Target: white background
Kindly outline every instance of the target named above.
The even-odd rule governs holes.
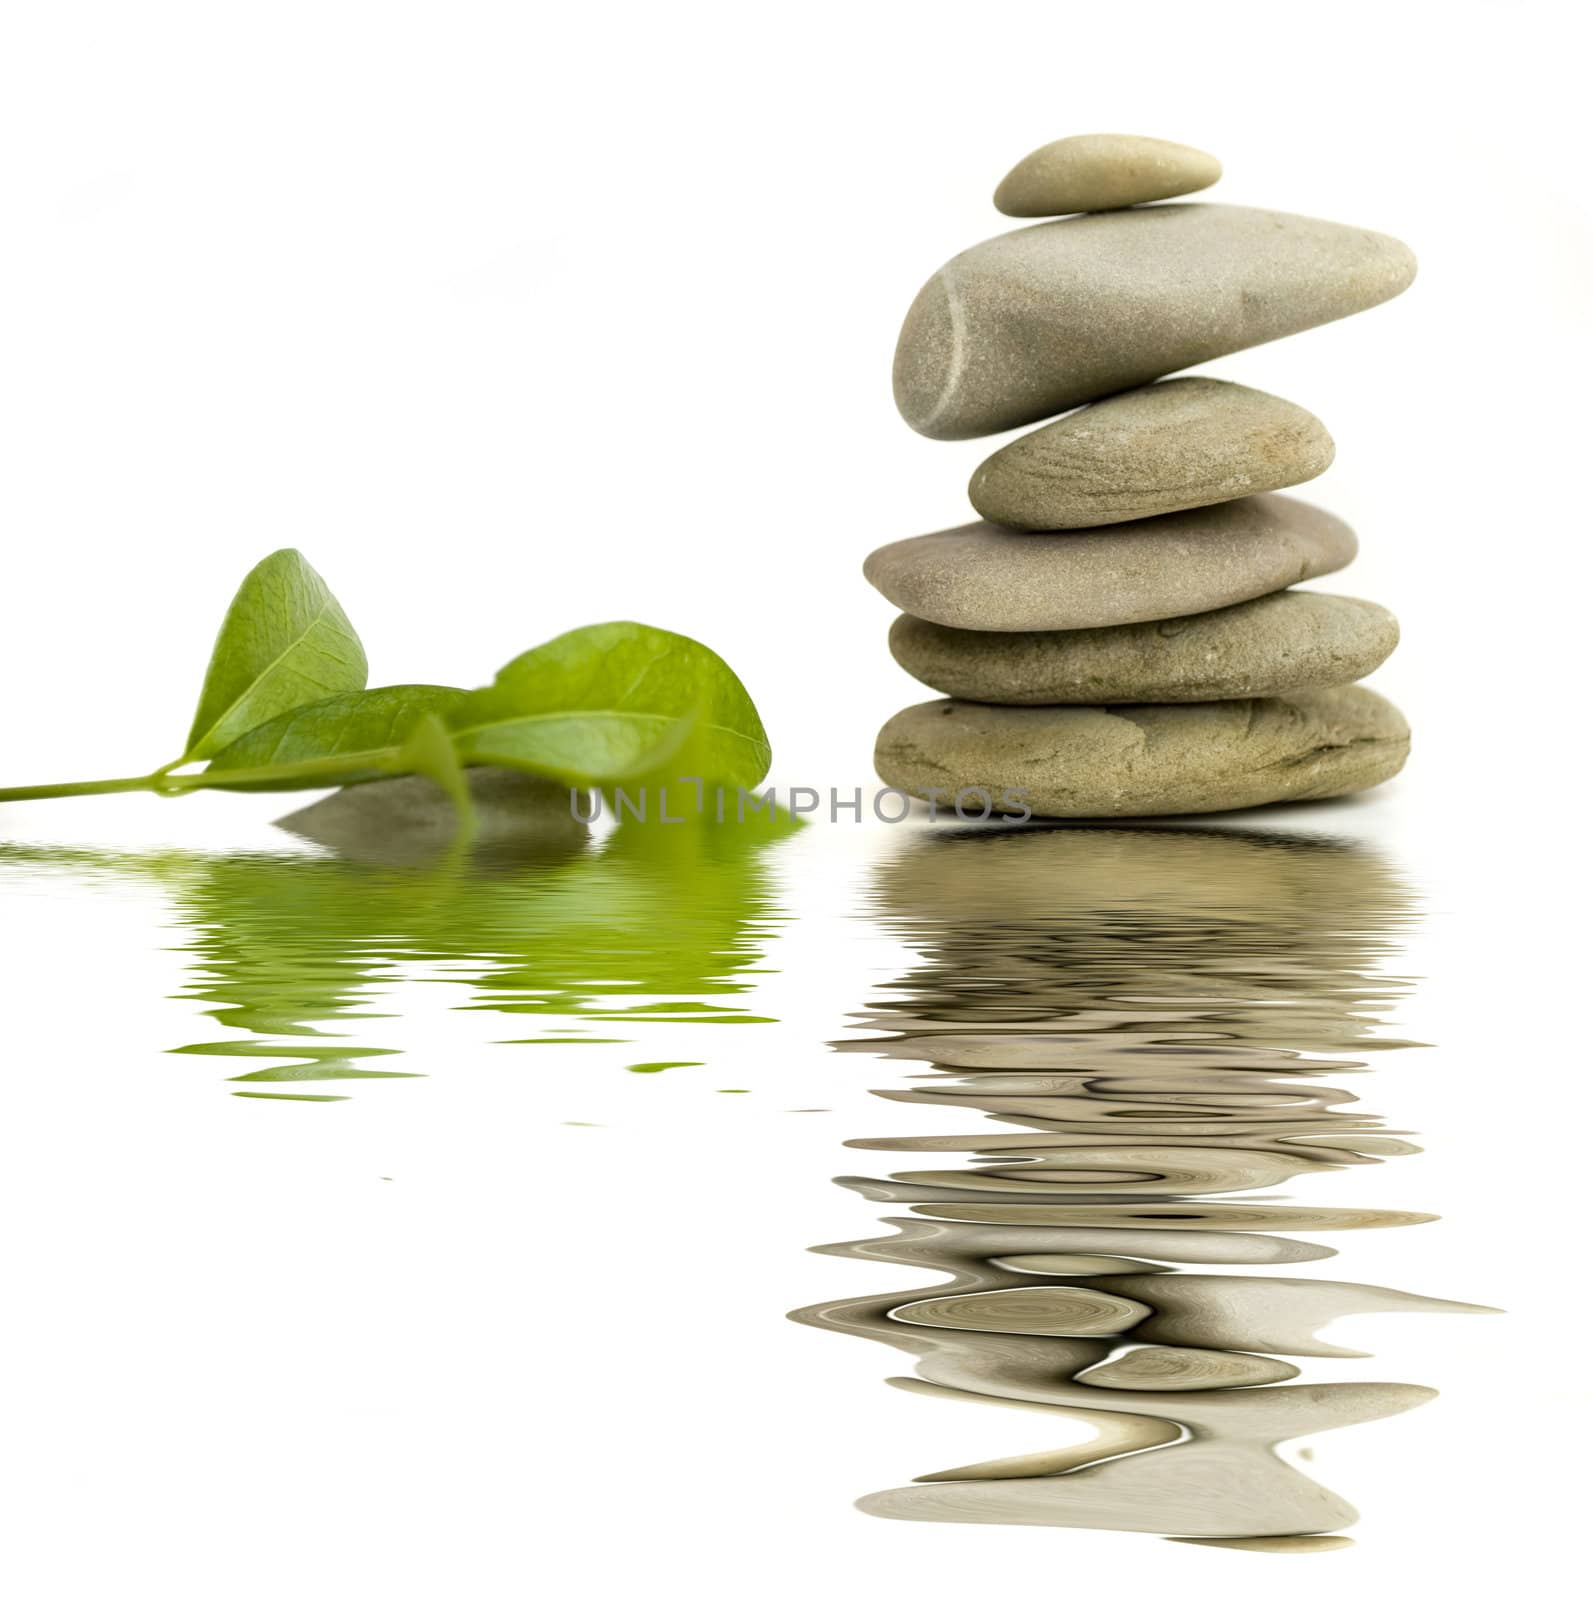
[[[1366,1201],[1447,1211],[1440,1273],[1403,1287],[1526,1307],[1518,1316],[1376,1332],[1378,1348],[1422,1352],[1389,1374],[1469,1390],[1471,1403],[1345,1435],[1336,1487],[1381,1519],[1355,1553],[1289,1570],[1290,1585],[1386,1592],[1513,1571],[1567,1535],[1553,1492],[1573,1463],[1560,1376],[1578,1357],[1579,1235],[1551,1241],[1583,1136],[1569,1097],[1582,1039],[1581,886],[1589,233],[1583,58],[1572,8],[1546,5],[602,7],[8,4],[0,12],[0,513],[6,541],[2,784],[141,772],[177,753],[214,627],[242,571],[278,544],[300,545],[346,604],[381,681],[480,682],[518,650],[580,623],[628,615],[702,637],[738,668],[766,717],[782,783],[865,783],[877,723],[922,692],[888,661],[889,608],[857,573],[874,544],[968,519],[963,485],[990,444],[922,441],[894,415],[888,369],[902,311],[944,258],[1003,227],[987,196],[1018,155],[1066,132],[1143,131],[1215,151],[1228,173],[1210,198],[1301,211],[1399,234],[1423,263],[1410,292],[1374,311],[1212,367],[1308,406],[1336,436],[1338,462],[1302,494],[1348,517],[1364,543],[1357,565],[1321,585],[1389,604],[1406,639],[1377,679],[1417,730],[1411,768],[1388,792],[1326,818],[1390,848],[1434,895],[1419,1035],[1459,1044],[1458,1091],[1407,1112],[1449,1143]],[[847,1498],[936,1466],[950,1421],[877,1385],[896,1358],[776,1322],[787,1305],[849,1291],[868,1271],[799,1251],[867,1227],[853,1197],[824,1191],[836,1140],[867,1125],[858,1079],[814,1050],[781,1060],[792,1104],[853,1102],[849,1116],[734,1121],[745,1100],[698,1098],[609,1152],[622,1193],[552,1138],[528,1077],[515,1080],[546,1147],[523,1144],[513,1106],[481,1095],[280,1131],[162,1061],[180,969],[138,904],[101,914],[86,986],[53,955],[38,912],[7,917],[15,987],[10,1220],[16,1389],[19,1595],[522,1595],[549,1581],[583,1595],[683,1586],[703,1595],[1121,1585],[1124,1569],[1209,1594],[1275,1586],[1274,1567],[1148,1541],[884,1524],[848,1512]],[[267,800],[125,798],[7,814],[7,835],[261,843]],[[808,926],[787,936],[771,1008],[819,1041],[894,957]],[[536,1279],[542,1228],[508,1224],[574,1184],[602,1232],[573,1302]],[[824,838],[795,890],[817,920],[845,894],[865,846]],[[699,1286],[717,1348],[677,1324],[681,1271]],[[962,1459],[1030,1448],[995,1432]],[[1421,1471],[1387,1442],[1425,1432]],[[405,1158],[410,1185],[374,1181]],[[726,1184],[749,1209],[724,1222]]]

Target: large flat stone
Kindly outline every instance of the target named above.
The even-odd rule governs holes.
[[[998,236],[956,256],[923,287],[907,314],[895,352],[894,385],[898,409],[913,428],[934,439],[972,438],[1024,425],[1182,369],[1367,309],[1399,294],[1415,276],[1415,258],[1402,242],[1368,230],[1272,211],[1201,203],[1173,204],[1069,217]]]
[[[1389,656],[1398,641],[1398,623],[1391,613],[1369,601],[1302,590],[1288,590],[1225,608],[1190,616],[1112,627],[1036,632],[1001,632],[946,627],[904,614],[890,630],[890,650],[900,666],[929,687],[958,699],[1014,706],[1121,703],[1181,703],[1270,696],[1302,689],[1346,685],[1367,676]]]
[[[424,863],[458,848],[460,819],[449,797],[430,778],[406,775],[342,789],[277,821],[278,826],[351,860],[398,866]],[[476,827],[468,845],[471,856],[501,861],[557,858],[576,853],[587,842],[589,827],[571,814],[569,787],[516,770],[475,766],[464,774],[475,812]]]
[[[1251,599],[1342,568],[1356,553],[1355,535],[1341,520],[1309,504],[1279,495],[1260,496],[1084,532],[1023,533],[981,522],[896,542],[873,552],[864,563],[864,576],[902,611],[948,627],[1012,632],[1105,627],[1191,615]]]
[[[1329,798],[1353,793],[1386,781],[1402,768],[1408,752],[1410,732],[1399,710],[1368,689],[1352,686],[1280,697],[1186,705],[1020,708],[941,700],[912,706],[888,720],[876,741],[875,764],[883,783],[922,798],[980,788],[998,809],[1016,813],[1024,803],[1038,816],[1088,818],[1206,813],[1292,800]]]

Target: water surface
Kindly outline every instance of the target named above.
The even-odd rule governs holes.
[[[821,1247],[830,1253],[938,1270],[941,1286],[851,1297],[797,1311],[798,1320],[880,1341],[914,1357],[914,1376],[890,1380],[927,1397],[1025,1408],[1055,1417],[1066,1442],[1051,1450],[927,1471],[913,1484],[867,1495],[861,1509],[891,1519],[1113,1529],[1288,1553],[1341,1547],[1354,1508],[1277,1454],[1282,1441],[1397,1414],[1434,1398],[1423,1385],[1302,1377],[1301,1359],[1325,1366],[1358,1353],[1322,1336],[1324,1326],[1347,1314],[1484,1309],[1321,1274],[1341,1233],[1431,1224],[1431,1215],[1335,1203],[1344,1172],[1416,1153],[1362,1098],[1367,1055],[1413,1048],[1385,1030],[1406,981],[1381,973],[1417,914],[1410,888],[1374,848],[1324,837],[1149,827],[926,831],[874,871],[872,910],[923,958],[874,997],[860,1022],[886,1033],[837,1047],[901,1064],[906,1077],[876,1091],[884,1100],[937,1109],[947,1131],[850,1140],[855,1149],[898,1153],[910,1163],[882,1177],[841,1177],[865,1199],[895,1205],[891,1234]]]
[[[668,1059],[670,1024],[765,1024],[741,999],[765,970],[764,949],[782,920],[769,857],[783,830],[752,826],[716,829],[621,829],[595,844],[580,830],[523,850],[427,853],[415,860],[293,850],[239,852],[121,851],[0,843],[0,872],[27,880],[156,887],[166,898],[186,976],[178,999],[192,1001],[212,1024],[201,1037],[172,1041],[173,1053],[218,1057],[233,1093],[247,1097],[334,1103],[362,1080],[412,1077],[384,1026],[412,983],[455,984],[454,1009],[494,1012],[514,1020],[502,1043],[547,1046],[634,1044],[633,1071],[652,1072],[688,1064]]]
[[[702,1131],[704,1100],[677,1101],[668,1132],[650,1084],[686,1082],[712,1065],[740,1093],[784,1051],[832,1088],[839,1064],[901,1124],[848,1121],[857,1158],[839,1178],[887,1229],[823,1252],[938,1274],[938,1283],[855,1294],[795,1312],[798,1320],[878,1341],[907,1358],[892,1382],[930,1401],[1016,1408],[1056,1425],[1055,1443],[970,1462],[928,1457],[914,1483],[881,1483],[861,1504],[873,1516],[906,1521],[1096,1529],[1291,1553],[1341,1547],[1356,1485],[1318,1482],[1289,1441],[1398,1414],[1434,1398],[1421,1381],[1354,1382],[1342,1362],[1376,1337],[1330,1327],[1346,1314],[1476,1310],[1373,1280],[1352,1265],[1358,1233],[1433,1227],[1428,1212],[1365,1204],[1355,1174],[1416,1155],[1409,1131],[1383,1125],[1378,1081],[1432,1054],[1399,1034],[1403,950],[1421,915],[1410,886],[1376,848],[1326,836],[1214,828],[888,829],[834,881],[790,884],[783,831],[622,829],[597,841],[568,831],[527,848],[397,855],[386,849],[199,851],[0,845],[0,884],[38,894],[70,890],[90,920],[134,889],[158,901],[180,976],[168,999],[149,996],[164,1050],[215,1073],[181,1090],[253,1120],[278,1114],[289,1121],[252,1137],[303,1160],[306,1133],[424,1092],[415,1075],[479,1073],[484,1059],[533,1062],[577,1096],[606,1074],[638,1088],[587,1158],[562,1155],[547,1239],[567,1288],[640,1349],[673,1348],[677,1370],[724,1337],[725,1306],[743,1300],[750,1274],[795,1270],[775,1221],[821,1202],[832,1158],[775,1192],[763,1170],[805,1145],[753,1119]],[[616,1240],[637,1233],[659,1251],[645,1305],[579,1242],[599,1212]],[[838,1057],[770,999],[793,946],[810,965],[783,977],[828,1029],[863,998]],[[690,1273],[670,1272],[667,1245],[640,1220],[690,1205],[702,1240]],[[744,1395],[705,1387],[683,1401],[706,1440],[736,1438]],[[545,1288],[528,1284],[527,1313],[544,1357],[567,1363],[591,1332],[544,1318]],[[492,1076],[455,1104],[463,1161],[498,1114]],[[572,1389],[561,1450],[601,1435],[607,1388]],[[882,982],[838,935],[849,923],[886,936],[893,953]],[[66,952],[60,984],[93,1001],[97,973]],[[204,1119],[222,1160],[240,1128]],[[847,1453],[834,1439],[814,1439],[838,1479]],[[772,1109],[814,1110],[798,1066],[798,1090]],[[324,1146],[329,1170],[352,1161],[357,1144]],[[445,1024],[417,1043],[418,1017],[442,1009]],[[703,1504],[728,1502],[730,1484],[711,1479]],[[671,1143],[692,1144],[696,1163],[670,1162]],[[540,1088],[516,1102],[546,1119]],[[603,1140],[630,1137],[617,1168]],[[118,1018],[96,1018],[102,1054]],[[829,843],[809,829],[810,867]],[[515,1218],[493,1219],[512,1250]],[[314,1222],[336,1239],[340,1212]]]

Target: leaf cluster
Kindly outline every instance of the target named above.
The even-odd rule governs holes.
[[[464,767],[507,767],[577,787],[598,787],[672,775],[751,789],[767,772],[771,752],[759,715],[739,678],[713,650],[682,635],[631,621],[577,628],[512,659],[487,686],[472,691],[424,683],[367,688],[367,658],[352,624],[322,578],[297,549],[270,554],[247,575],[222,621],[182,755],[145,777],[0,790],[0,800],[148,789],[175,795],[197,789],[290,790],[338,787],[415,773],[432,779],[468,814]]]

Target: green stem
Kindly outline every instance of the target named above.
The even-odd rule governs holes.
[[[144,776],[83,782],[28,786],[0,789],[0,803],[143,791],[172,796],[203,789],[248,787],[256,785],[315,787],[337,787],[347,779],[386,767],[401,770],[398,750],[364,753],[347,757],[327,757],[267,767],[209,770],[183,775],[173,774],[168,767]]]
[[[339,786],[347,779],[380,770],[390,770],[395,776],[404,770],[399,758],[400,752],[395,749],[361,753],[343,757],[323,757],[256,768],[208,769],[195,774],[179,775],[168,772],[152,775],[149,785],[166,794],[178,794],[200,789],[246,787],[262,784],[274,786],[293,785],[306,788]]]
[[[0,789],[0,802],[61,798],[90,795],[153,790],[157,787],[155,777],[146,776],[73,783],[61,783]]]

